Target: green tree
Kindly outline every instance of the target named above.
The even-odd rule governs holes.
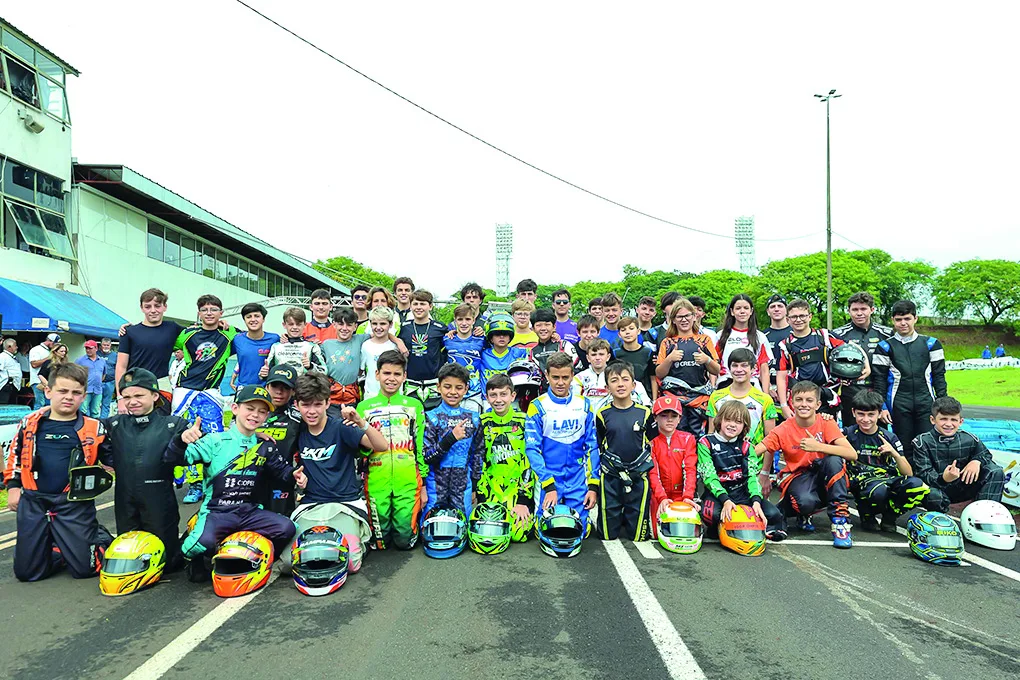
[[[932,292],[938,311],[944,315],[961,317],[969,313],[977,315],[987,325],[1002,319],[1020,319],[1020,263],[1006,260],[983,260],[975,259],[951,264],[935,282]]]
[[[776,293],[783,295],[789,302],[798,297],[807,300],[812,306],[815,324],[825,323],[827,295],[825,253],[821,252],[770,262],[760,269],[751,296],[755,301],[755,308],[762,323],[766,319],[765,308],[768,297]],[[833,254],[833,324],[838,326],[846,321],[846,300],[855,292],[866,291],[879,298],[879,277],[869,264],[841,250],[835,250]]]
[[[891,255],[879,249],[846,252],[849,257],[857,259],[871,267],[877,276],[876,305],[881,319],[889,319],[891,315],[891,307],[897,300],[924,298],[929,294],[932,280],[937,270],[929,264],[919,260],[909,261],[898,261],[893,259]]]
[[[391,290],[395,276],[380,272],[358,262],[347,256],[336,256],[324,261],[319,259],[313,266],[316,270],[333,279],[349,287],[362,283],[372,286],[381,286]]]
[[[734,295],[741,293],[749,293],[752,288],[753,278],[740,272],[726,270],[714,270],[682,279],[670,287],[662,290],[656,297],[670,290],[678,292],[685,296],[697,295],[706,301],[706,314],[705,321],[707,325],[720,325],[726,308]]]

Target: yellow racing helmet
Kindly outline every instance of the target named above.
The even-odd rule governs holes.
[[[691,554],[697,552],[702,546],[703,539],[702,532],[702,521],[698,510],[691,504],[684,502],[672,502],[657,516],[657,534],[660,545],[667,551],[682,554]]]
[[[764,553],[766,541],[766,527],[764,522],[758,518],[751,507],[744,505],[737,505],[732,512],[729,520],[720,522],[719,533],[720,543],[725,547],[739,554],[749,556],[757,556]]]
[[[106,550],[99,578],[99,585],[101,593],[108,596],[117,596],[129,594],[153,585],[159,581],[164,570],[166,559],[165,547],[162,541],[152,533],[141,531],[130,531],[116,537]]]
[[[212,560],[212,577],[214,592],[221,597],[236,597],[253,593],[268,583],[274,558],[274,549],[272,543],[266,538],[257,533],[249,531],[241,531],[230,535],[221,542]]]

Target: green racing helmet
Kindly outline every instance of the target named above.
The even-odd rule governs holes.
[[[500,553],[507,549],[511,541],[511,526],[514,521],[510,511],[506,505],[498,503],[482,503],[475,506],[471,514],[468,529],[468,542],[471,549],[479,554],[490,555]]]
[[[489,340],[492,333],[505,333],[513,336],[515,332],[514,327],[514,323],[512,317],[504,313],[498,313],[491,316],[484,328],[486,340]]]

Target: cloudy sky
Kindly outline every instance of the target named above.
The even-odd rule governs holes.
[[[411,100],[536,166],[609,198],[670,221],[729,236],[737,215],[756,216],[758,263],[825,248],[825,107],[812,96],[836,88],[844,95],[832,103],[832,229],[858,243],[941,265],[971,257],[1020,259],[1017,210],[1020,91],[1015,85],[1020,49],[1015,33],[1020,7],[1014,3],[705,3],[518,2],[368,3],[251,0],[251,4]],[[733,240],[687,232],[623,210],[530,169],[429,116],[286,34],[233,0],[48,2],[5,4],[3,16],[83,72],[69,85],[74,154],[82,162],[125,164],[236,225],[304,258],[346,255],[445,295],[468,279],[494,286],[494,224],[509,221],[516,230],[511,282],[529,276],[547,283],[614,278],[628,262],[649,269],[701,270],[737,267]],[[838,236],[835,247],[853,247]]]

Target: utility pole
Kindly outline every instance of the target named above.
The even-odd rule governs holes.
[[[814,96],[826,104],[826,219],[827,223],[826,230],[826,269],[827,291],[826,328],[832,329],[833,288],[832,283],[832,238],[831,215],[831,160],[829,100],[842,96],[833,89],[826,95],[815,94]]]

